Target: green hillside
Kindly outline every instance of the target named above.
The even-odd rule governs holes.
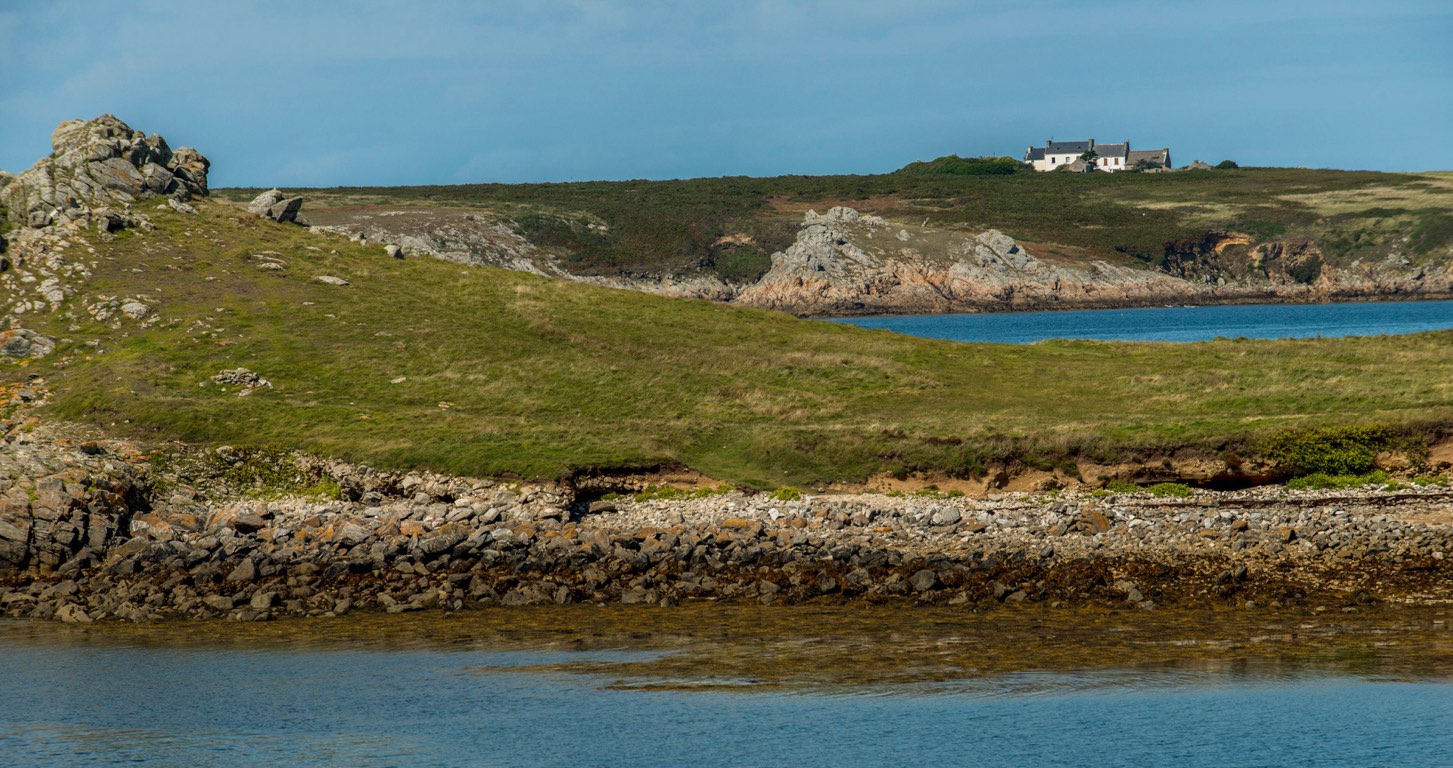
[[[1153,448],[1190,446],[1216,452],[1283,428],[1352,423],[1418,428],[1453,423],[1453,333],[1340,340],[1268,341],[1227,340],[1185,345],[1065,342],[1020,346],[974,345],[922,340],[751,309],[667,298],[425,259],[391,260],[380,249],[261,220],[216,203],[203,205],[201,217],[156,210],[157,232],[127,232],[100,247],[98,266],[83,295],[151,296],[160,321],[148,329],[126,320],[119,328],[52,315],[27,317],[28,326],[63,339],[57,353],[26,366],[0,362],[4,377],[44,373],[55,395],[50,412],[130,434],[222,444],[296,447],[389,467],[425,467],[457,473],[554,477],[584,468],[684,464],[720,479],[761,487],[861,479],[878,473],[923,470],[970,475],[994,457],[1016,456],[1045,465],[1081,455],[1110,461]],[[210,380],[220,371],[243,366],[274,384],[245,397]],[[702,188],[770,183],[722,180],[705,184],[643,184],[652,191],[679,190],[706,210]],[[630,185],[575,185],[552,194],[594,192],[614,201]],[[1115,188],[1145,192],[1161,181],[1128,177]],[[512,188],[518,196],[554,200],[539,188]],[[282,270],[261,270],[259,254],[286,264]],[[973,216],[967,197],[958,207],[938,210]],[[319,275],[342,277],[348,286],[320,284]],[[1229,185],[1256,175],[1247,171],[1226,177]],[[1006,176],[1007,183],[1043,182]]]
[[[1313,241],[1334,265],[1393,256],[1417,262],[1453,260],[1453,173],[1412,174],[1272,168],[1221,169],[1164,173],[1083,174],[1011,172],[1005,162],[951,157],[910,165],[895,173],[864,176],[801,176],[543,184],[303,189],[309,207],[365,203],[482,208],[511,217],[521,235],[564,254],[563,264],[577,274],[621,275],[719,273],[730,279],[752,279],[768,269],[767,255],[790,244],[803,210],[842,204],[904,221],[922,221],[974,231],[995,228],[1036,246],[1035,252],[1070,259],[1101,259],[1156,268],[1176,253],[1203,256],[1210,233],[1237,232],[1256,240]],[[750,235],[754,243],[746,253],[720,239],[735,232]],[[219,195],[238,201],[250,199],[258,189],[220,190]]]

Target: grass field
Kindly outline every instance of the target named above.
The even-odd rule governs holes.
[[[26,324],[65,339],[56,354],[25,367],[0,363],[4,377],[44,372],[55,394],[51,412],[135,435],[221,444],[295,447],[388,467],[422,467],[463,474],[554,477],[584,468],[684,464],[716,478],[755,487],[806,485],[918,470],[970,476],[993,458],[1013,457],[1050,464],[1077,456],[1112,461],[1159,448],[1254,449],[1257,440],[1281,429],[1355,423],[1419,429],[1453,423],[1453,332],[1404,337],[1283,341],[1222,340],[1195,344],[1060,342],[1015,346],[938,342],[705,302],[676,300],[428,259],[390,260],[382,251],[256,219],[225,205],[205,204],[201,218],[157,211],[157,232],[125,234],[107,245],[87,294],[155,296],[161,321],[150,329],[28,318]],[[247,366],[274,383],[246,397],[209,381],[218,371]],[[275,251],[287,269],[264,272],[252,255]],[[313,281],[318,274],[343,277],[352,283],[344,288]]]
[[[1170,251],[1192,248],[1211,232],[1236,231],[1260,240],[1281,238],[1316,242],[1333,265],[1397,254],[1416,261],[1453,259],[1453,178],[1444,173],[1412,174],[1273,168],[1146,174],[1020,173],[972,176],[930,172],[931,163],[888,174],[868,176],[801,176],[543,184],[301,189],[310,206],[368,203],[468,207],[494,210],[513,219],[524,236],[561,253],[566,267],[580,274],[678,274],[705,271],[760,274],[769,267],[768,254],[791,243],[803,209],[845,204],[900,220],[980,231],[994,227],[1020,240],[1059,248],[1082,257],[1128,264],[1156,264]],[[757,244],[750,269],[724,258],[720,237],[735,233],[749,234]],[[218,190],[219,195],[237,201],[250,199],[259,190]],[[587,225],[606,224],[603,234]]]

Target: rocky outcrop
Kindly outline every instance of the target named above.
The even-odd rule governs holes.
[[[40,227],[74,222],[111,231],[137,223],[136,215],[128,211],[137,201],[160,196],[182,201],[206,195],[209,160],[192,148],[171,149],[161,135],[138,132],[110,114],[91,120],[75,120],[62,123],[52,135],[52,154],[17,176],[0,181],[0,201],[11,219],[21,226]]]
[[[279,190],[274,188],[259,195],[247,205],[247,210],[258,215],[280,223],[294,223],[305,226],[309,224],[308,220],[302,217],[300,212],[304,201],[302,197],[287,197]]]
[[[743,289],[735,298],[737,302],[805,315],[900,313],[927,313],[982,308],[1013,309],[1143,303],[1182,292],[1183,282],[1168,275],[1096,261],[1084,266],[1041,262],[1004,233],[992,230],[970,237],[918,227],[891,227],[879,217],[864,217],[850,208],[834,208],[825,217],[809,212],[793,246],[773,255],[773,267],[756,283]]]

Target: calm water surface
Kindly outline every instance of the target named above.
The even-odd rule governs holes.
[[[1278,338],[1332,337],[1410,333],[1453,328],[1453,301],[1411,301],[1302,305],[1241,305],[1072,311],[892,316],[843,318],[836,321],[915,336],[966,342],[1029,343],[1053,338],[1140,341],[1202,341],[1219,337]]]
[[[757,687],[752,679],[697,677],[704,687],[623,685],[616,672],[668,656],[673,640],[642,642],[651,648],[598,648],[624,642],[587,628],[579,651],[554,628],[534,649],[467,642],[304,642],[232,637],[223,623],[181,639],[0,625],[0,764],[22,766],[123,765],[166,766],[878,766],[882,765],[1285,766],[1453,765],[1453,684],[1446,675],[1386,675],[1367,659],[1321,667],[1260,663],[1123,666],[1078,671],[935,674],[936,683],[839,687]],[[892,655],[893,631],[866,642],[867,635],[844,629],[835,652]],[[802,635],[775,644],[747,630],[735,641],[741,651],[767,657],[808,640]],[[912,645],[929,638],[910,626],[901,638]]]

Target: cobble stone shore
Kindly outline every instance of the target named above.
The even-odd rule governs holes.
[[[462,610],[497,604],[634,603],[667,606],[694,599],[782,603],[866,601],[979,606],[1024,603],[1145,608],[1209,604],[1295,604],[1347,609],[1374,602],[1448,602],[1453,592],[1453,492],[1440,486],[1294,493],[1275,487],[1165,499],[1142,494],[1038,493],[974,499],[871,494],[808,496],[790,501],[734,491],[695,499],[586,501],[583,493],[564,487],[373,470],[303,457],[288,460],[330,482],[336,499],[293,497],[250,499],[160,473],[123,442],[81,440],[32,421],[8,429],[0,458],[0,615],[77,622],[221,617],[239,620],[338,615],[354,611]]]

